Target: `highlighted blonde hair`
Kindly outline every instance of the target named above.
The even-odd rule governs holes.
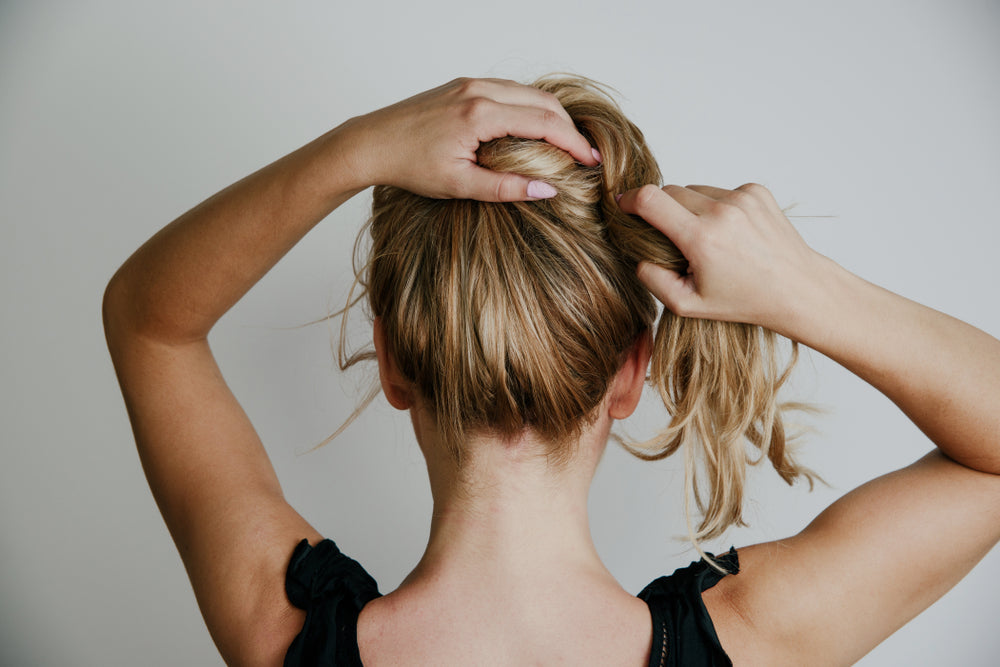
[[[549,444],[549,455],[558,461],[571,456],[576,437],[591,420],[631,346],[656,325],[649,381],[657,389],[671,418],[669,426],[650,442],[623,445],[643,460],[662,459],[683,448],[686,462],[686,497],[695,503],[702,517],[695,530],[688,510],[689,531],[695,545],[743,522],[742,509],[747,465],[768,459],[785,482],[812,475],[790,457],[777,394],[798,355],[794,342],[789,363],[781,364],[774,333],[752,325],[677,317],[664,308],[657,324],[657,303],[636,277],[637,261],[645,260],[683,272],[687,261],[669,239],[642,220],[622,213],[613,195],[662,179],[643,135],[599,84],[579,77],[548,76],[532,85],[555,95],[581,131],[603,155],[601,166],[581,166],[569,154],[542,141],[506,137],[480,146],[478,163],[496,171],[517,173],[553,184],[559,195],[548,200],[506,203],[428,199],[391,186],[375,187],[370,221],[371,251],[356,254],[356,272],[372,314],[381,318],[389,353],[435,415],[443,442],[460,466],[470,434],[484,431],[509,438],[529,428]],[[369,351],[347,357],[341,347],[342,369],[374,355]]]

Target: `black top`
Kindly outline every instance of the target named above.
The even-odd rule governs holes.
[[[312,548],[305,539],[295,547],[286,576],[286,592],[291,603],[307,612],[303,628],[290,645],[284,661],[285,667],[325,666],[362,667],[356,635],[358,615],[365,604],[381,595],[374,580],[359,563],[341,553],[333,541],[325,539]],[[652,582],[637,596],[649,606],[653,625],[653,638],[649,667],[730,667],[732,663],[722,648],[709,615],[702,601],[701,593],[715,585],[724,576],[702,559]],[[714,560],[734,575],[740,571],[736,549]]]

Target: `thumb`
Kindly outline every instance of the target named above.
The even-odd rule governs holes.
[[[675,271],[651,263],[643,260],[638,266],[637,273],[638,278],[665,307],[676,315],[684,317],[698,317],[701,304],[701,297],[697,294],[690,276],[682,276]]]
[[[474,166],[465,173],[464,178],[465,191],[461,196],[482,201],[499,202],[506,202],[544,199],[553,197],[558,193],[552,186],[542,181],[533,180],[517,174],[496,172],[479,166]]]

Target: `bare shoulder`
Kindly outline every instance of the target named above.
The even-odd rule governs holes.
[[[789,596],[787,589],[783,594],[781,589],[788,583],[771,577],[769,561],[788,547],[783,542],[769,542],[739,549],[740,573],[734,576],[727,576],[702,594],[704,604],[711,618],[721,644],[735,665],[802,665],[791,653],[786,659],[773,650],[773,628],[767,627],[767,621],[756,607],[757,589],[763,586],[777,586],[768,590],[778,599]]]
[[[722,642],[735,664],[807,664],[851,665],[933,603],[963,578],[1000,540],[1000,476],[968,469],[935,450],[911,465],[868,482],[835,502],[800,533],[787,539],[740,548],[740,575],[725,578],[702,596]],[[900,553],[906,553],[906,567],[900,567]]]

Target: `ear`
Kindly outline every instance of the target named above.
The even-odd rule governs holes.
[[[636,341],[630,349],[624,363],[617,373],[612,383],[609,407],[609,416],[615,419],[624,419],[631,415],[637,407],[646,380],[648,367],[652,351],[652,333],[647,329]]]
[[[392,406],[400,410],[408,410],[414,403],[412,388],[399,371],[394,359],[387,346],[384,330],[382,326],[381,318],[375,317],[373,324],[373,339],[379,370],[379,375],[383,392]]]

